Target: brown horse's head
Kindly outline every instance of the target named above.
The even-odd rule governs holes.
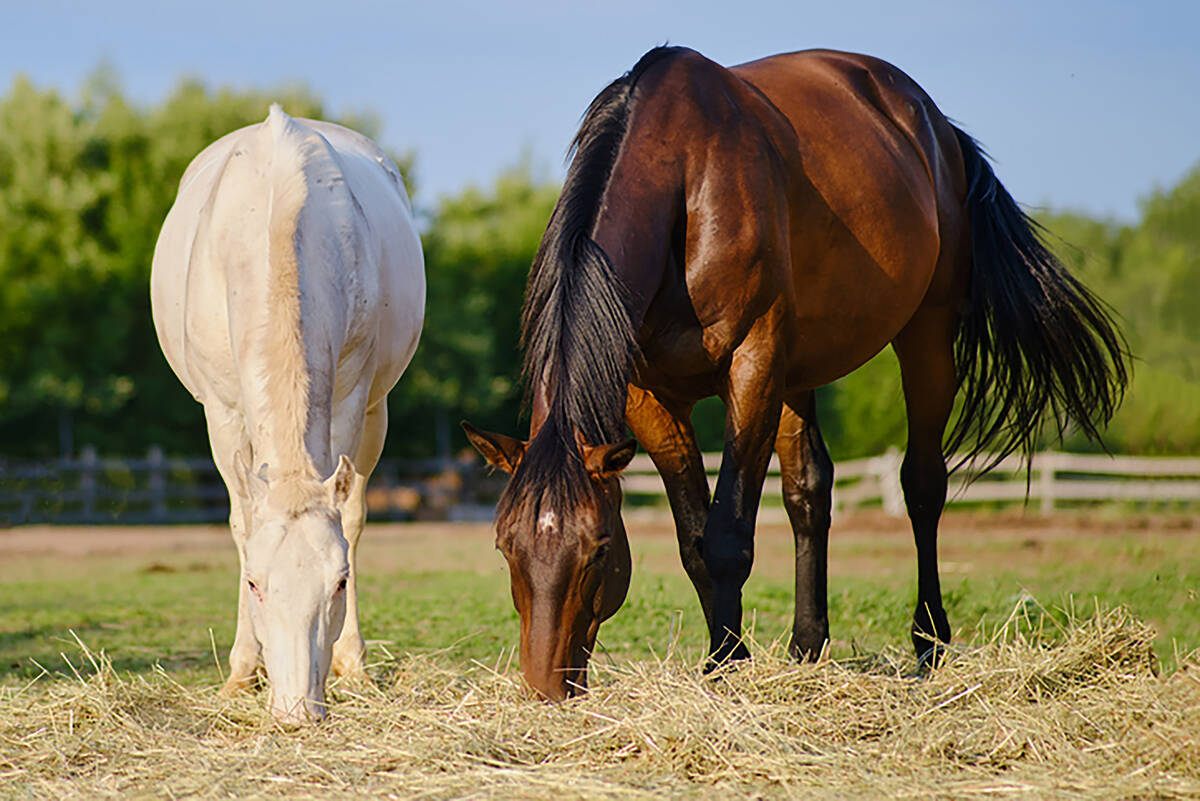
[[[573,445],[548,427],[528,442],[479,430],[463,422],[468,438],[491,465],[512,474],[497,509],[497,546],[508,562],[514,603],[521,619],[520,660],[524,676],[533,689],[551,701],[559,701],[587,687],[587,664],[601,622],[615,613],[625,599],[630,577],[630,552],[620,513],[621,493],[618,476],[635,454],[636,442],[631,439],[615,444],[590,445],[576,434]]]

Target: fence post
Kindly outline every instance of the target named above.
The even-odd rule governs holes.
[[[151,514],[153,519],[158,522],[164,522],[167,518],[167,510],[165,460],[162,448],[158,445],[153,445],[148,449],[147,456],[149,464],[149,477],[148,482],[151,501]]]
[[[880,488],[883,507],[886,514],[893,517],[902,517],[905,512],[903,493],[899,475],[902,459],[900,451],[894,446],[889,448],[877,461],[877,476]]]
[[[87,522],[94,522],[97,487],[97,480],[96,475],[98,464],[98,457],[94,445],[85,445],[82,450],[80,456],[81,471],[80,476],[80,485],[82,500],[82,512]]]
[[[1040,510],[1043,515],[1049,515],[1053,513],[1055,508],[1055,475],[1059,460],[1055,452],[1048,451],[1041,454],[1038,460],[1039,464],[1039,482]]]

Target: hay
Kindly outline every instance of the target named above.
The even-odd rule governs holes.
[[[898,651],[808,666],[789,663],[781,643],[753,647],[755,660],[710,680],[674,652],[658,660],[596,661],[592,693],[556,707],[529,700],[508,653],[495,665],[452,665],[443,657],[391,657],[373,669],[378,683],[360,690],[334,685],[335,716],[326,724],[285,731],[266,714],[261,695],[222,700],[212,687],[186,687],[161,670],[149,675],[117,675],[103,656],[84,651],[85,665],[23,685],[0,686],[0,787],[5,795],[56,797],[137,795],[190,796],[582,798],[752,796],[750,797],[1200,797],[1200,653],[1181,656],[1172,675],[1159,677],[1150,647],[1153,631],[1121,608],[1058,624],[1019,608],[985,643],[954,648],[946,664],[924,677],[907,676],[912,659]]]

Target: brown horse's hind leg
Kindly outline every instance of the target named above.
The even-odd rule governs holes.
[[[709,488],[701,455],[690,419],[690,407],[666,404],[650,392],[631,385],[627,401],[626,416],[633,433],[649,454],[662,478],[676,526],[681,561],[697,592],[707,625],[711,628],[712,616],[712,583],[700,549],[710,502]]]
[[[814,395],[810,390],[787,399],[782,412],[775,447],[780,459],[783,499],[793,530],[796,551],[794,624],[789,650],[793,657],[802,660],[812,660],[818,657],[829,637],[827,597],[827,550],[831,513],[833,465],[818,427]]]
[[[908,444],[901,470],[901,482],[918,554],[918,594],[911,639],[922,666],[936,662],[941,652],[940,643],[949,643],[951,631],[942,602],[937,561],[937,530],[947,491],[947,473],[942,446],[944,431],[951,412],[957,387],[953,353],[953,341],[957,324],[957,314],[945,306],[920,309],[892,343],[901,367],[908,422]]]

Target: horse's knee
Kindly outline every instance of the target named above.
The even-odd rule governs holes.
[[[702,554],[704,562],[710,576],[714,582],[735,582],[740,586],[748,579],[753,561],[753,524],[746,525],[743,521],[735,521],[731,528],[721,531],[708,531],[704,539]]]

